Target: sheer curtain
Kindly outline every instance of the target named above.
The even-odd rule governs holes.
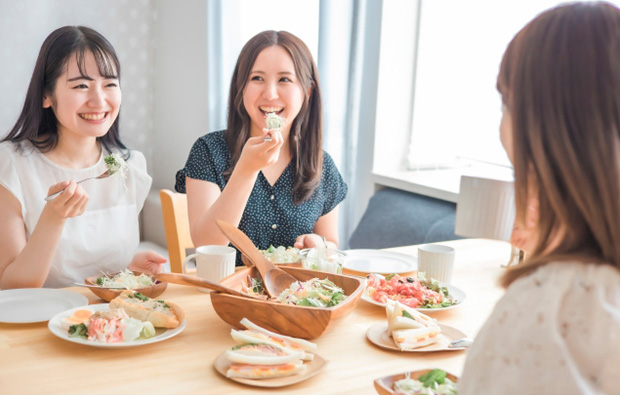
[[[322,86],[324,102],[324,147],[333,157],[349,187],[348,197],[340,207],[340,248],[348,248],[348,239],[359,221],[367,203],[366,197],[371,195],[373,187],[369,177],[372,167],[379,50],[382,1],[360,0],[339,1],[321,0],[320,4],[319,39],[319,56],[318,65]]]
[[[242,45],[254,34],[266,29],[287,30],[299,36],[313,52],[319,71],[323,96],[324,126],[324,148],[333,158],[349,187],[348,196],[340,206],[340,249],[348,248],[348,239],[364,210],[373,187],[368,177],[372,168],[376,99],[382,1],[362,0],[280,2],[275,0],[262,2],[270,17],[246,37],[234,30],[240,28],[239,13],[246,12],[252,1],[238,1],[233,5],[229,1],[213,0],[207,2],[208,109],[208,125],[210,131],[225,128],[226,120],[228,86],[236,58]],[[232,43],[227,39],[231,36],[241,40]],[[260,20],[262,15],[255,15],[255,19]],[[238,7],[237,13],[233,12],[233,7]]]

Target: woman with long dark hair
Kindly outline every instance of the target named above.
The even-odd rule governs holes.
[[[136,270],[158,273],[165,259],[153,252],[136,252],[139,241],[138,216],[151,184],[151,177],[147,174],[145,157],[139,152],[128,150],[120,139],[118,116],[121,102],[120,65],[112,45],[101,35],[92,29],[80,26],[66,26],[53,31],[42,44],[22,111],[15,125],[0,144],[0,252],[0,288],[61,287],[102,272],[114,272],[129,267]],[[126,161],[127,171],[109,177],[78,184],[76,180],[99,176],[107,170],[104,158],[112,154]],[[43,198],[58,192],[62,193],[48,201]]]
[[[337,206],[346,196],[347,188],[331,158],[322,148],[322,120],[321,93],[316,66],[308,48],[299,38],[287,32],[266,31],[256,35],[243,47],[234,70],[229,95],[227,130],[203,135],[194,145],[184,168],[176,174],[176,191],[187,193],[191,234],[195,245],[217,244],[226,245],[230,241],[216,228],[215,219],[221,219],[237,226],[249,236],[257,247],[264,249],[272,245],[295,246],[300,248],[329,245],[336,246],[338,242],[337,225],[338,215]],[[273,113],[284,120],[280,130],[266,129],[266,116]]]
[[[528,259],[504,273],[503,284],[507,289],[469,351],[463,374],[459,383],[459,394],[606,394],[619,393],[620,337],[620,139],[620,10],[607,3],[584,3],[562,5],[540,14],[517,34],[506,50],[500,69],[497,84],[503,103],[503,117],[500,128],[501,140],[514,166],[517,224],[522,231],[521,246],[528,251]]]

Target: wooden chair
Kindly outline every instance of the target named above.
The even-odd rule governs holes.
[[[186,256],[186,249],[194,247],[190,234],[190,230],[188,217],[187,198],[185,194],[173,192],[167,189],[160,189],[160,197],[169,256],[171,273],[182,273],[182,263]]]

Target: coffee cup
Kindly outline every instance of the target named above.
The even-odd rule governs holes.
[[[196,275],[201,278],[215,282],[218,282],[224,278],[234,273],[235,269],[236,251],[234,248],[228,246],[212,245],[197,247],[195,252],[184,259],[182,266],[183,273],[188,274],[187,264],[191,261],[195,261],[196,267]],[[198,290],[205,292],[211,292],[206,288],[198,287]]]
[[[419,247],[418,250],[418,272],[424,272],[425,276],[427,280],[435,279],[440,282],[447,283],[451,283],[455,256],[455,252],[454,248],[448,246],[436,244],[427,244]]]

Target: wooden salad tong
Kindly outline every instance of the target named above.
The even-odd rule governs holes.
[[[160,273],[156,275],[157,280],[176,284],[197,286],[228,294],[250,298],[259,299],[259,297],[241,292],[223,285],[219,283],[194,276],[176,273]]]
[[[216,223],[224,235],[229,239],[232,244],[240,250],[242,254],[246,256],[250,262],[254,264],[262,277],[266,292],[271,298],[276,298],[285,290],[289,288],[297,279],[283,270],[279,268],[260,253],[258,249],[248,237],[235,226],[221,220],[216,220]]]

